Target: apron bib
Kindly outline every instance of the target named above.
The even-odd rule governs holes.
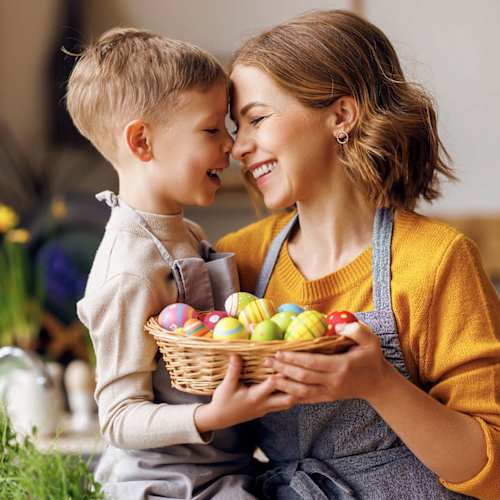
[[[254,436],[241,425],[213,432],[213,440],[208,444],[195,444],[177,445],[146,450],[124,450],[109,445],[101,458],[95,477],[104,484],[103,491],[112,498],[127,500],[159,499],[232,500],[251,500],[256,498],[249,493],[252,482],[251,471]],[[207,241],[201,241],[201,257],[174,259],[152,231],[142,216],[109,190],[95,195],[99,201],[104,201],[113,209],[118,207],[129,212],[140,227],[149,235],[166,265],[172,270],[169,278],[174,279],[178,290],[177,302],[184,302],[200,310],[223,309],[225,297],[240,289],[234,253],[216,253]],[[157,368],[153,375],[154,402],[174,404],[207,403],[211,397],[191,395],[172,388],[168,373],[158,351],[157,358]]]
[[[300,405],[286,411],[274,413],[261,418],[257,436],[259,445],[270,459],[268,470],[257,479],[265,499],[276,500],[308,500],[351,499],[390,500],[413,499],[425,500],[470,498],[448,490],[439,483],[437,476],[421,463],[366,401],[359,399],[353,399],[320,404]],[[385,357],[406,378],[410,378],[400,346],[391,300],[391,244],[394,212],[390,209],[378,209],[375,216],[372,242],[373,311],[356,313],[357,318],[368,324],[381,341],[381,347]],[[283,244],[298,221],[296,214],[271,244],[258,280],[255,293],[258,297],[263,297]]]

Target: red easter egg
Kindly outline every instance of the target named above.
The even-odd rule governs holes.
[[[333,311],[326,316],[327,330],[324,336],[333,336],[337,335],[335,328],[336,325],[341,324],[353,323],[358,321],[355,315],[348,311]]]
[[[211,312],[199,314],[199,318],[204,324],[208,329],[213,330],[216,324],[222,319],[228,316],[227,312],[223,311],[209,311]]]

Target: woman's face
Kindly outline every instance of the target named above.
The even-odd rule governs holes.
[[[231,104],[231,114],[237,128],[232,154],[241,164],[242,168],[252,174],[257,186],[262,193],[266,206],[273,209],[284,208],[298,202],[306,202],[324,189],[325,183],[329,183],[333,173],[336,145],[329,122],[330,115],[327,111],[308,108],[283,90],[264,72],[254,67],[238,65],[232,71],[231,78],[233,86]]]

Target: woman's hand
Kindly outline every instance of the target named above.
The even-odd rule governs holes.
[[[344,336],[353,340],[357,344],[344,354],[329,354],[286,352],[278,352],[274,358],[269,358],[266,362],[267,366],[272,366],[281,376],[276,379],[276,389],[295,397],[298,403],[316,403],[355,398],[361,398],[369,401],[383,386],[384,378],[394,369],[384,357],[380,345],[379,337],[374,334],[366,324],[359,322],[337,325],[337,332]]]
[[[265,382],[248,386],[240,384],[239,379],[241,368],[241,360],[239,356],[233,355],[230,360],[227,372],[223,380],[214,393],[211,402],[198,408],[195,413],[195,425],[200,433],[226,428],[234,425],[260,417],[271,412],[285,410],[298,403],[297,398],[291,394],[286,394],[279,391],[276,384],[280,377],[276,375],[270,376]]]

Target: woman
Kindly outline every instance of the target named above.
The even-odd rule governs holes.
[[[421,198],[430,201],[439,196],[439,176],[454,178],[437,133],[435,110],[423,89],[405,81],[396,53],[382,31],[349,12],[317,11],[284,23],[246,42],[234,57],[231,74],[233,85],[232,114],[237,127],[233,152],[271,210],[295,206],[294,212],[277,214],[221,239],[219,249],[237,253],[242,288],[279,303],[292,302],[324,312],[347,309],[355,312],[360,321],[337,331],[356,343],[345,355],[282,353],[267,361],[278,373],[276,387],[302,403],[289,410],[270,414],[260,420],[260,445],[270,459],[268,470],[258,479],[265,499],[376,498],[498,498],[500,494],[500,413],[494,394],[500,379],[500,308],[498,298],[483,270],[477,250],[469,240],[452,229],[412,211]]]

